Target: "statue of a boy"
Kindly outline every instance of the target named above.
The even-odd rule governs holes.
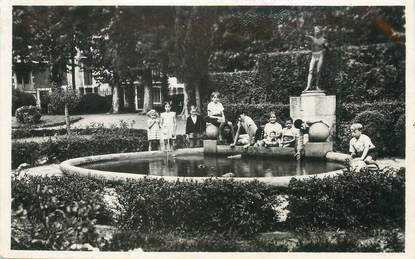
[[[315,82],[316,90],[322,91],[319,87],[320,73],[323,62],[324,49],[327,47],[327,41],[323,36],[321,29],[319,26],[315,26],[314,29],[314,36],[309,35],[305,35],[312,40],[311,51],[312,49],[312,57],[310,62],[309,69],[307,85],[306,89],[303,91],[307,91],[310,90],[312,78],[312,76],[315,64],[317,63],[316,84]]]

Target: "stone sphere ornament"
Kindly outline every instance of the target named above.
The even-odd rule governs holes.
[[[218,127],[214,126],[216,125],[210,124],[206,127],[206,137],[209,139],[216,139],[218,135],[219,131]]]
[[[313,124],[312,124],[309,129],[309,141],[312,142],[325,142],[329,136],[330,132],[329,127],[328,125],[322,122],[317,122]]]

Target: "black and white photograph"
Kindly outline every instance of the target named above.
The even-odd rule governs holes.
[[[413,61],[413,47],[413,5],[403,1],[399,4],[377,5],[372,1],[370,5],[330,4],[230,4],[160,4],[147,2],[143,5],[70,3],[48,4],[2,3],[1,99],[2,157],[1,164],[2,226],[0,258],[69,258],[141,256],[154,252],[152,256],[193,255],[242,256],[266,253],[266,258],[291,254],[340,253],[346,256],[382,255],[415,257],[410,241],[414,234],[413,191],[414,178],[407,173],[413,158],[414,117],[408,107],[414,81],[408,65]]]

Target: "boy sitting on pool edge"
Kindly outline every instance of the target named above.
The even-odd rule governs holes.
[[[366,135],[362,133],[363,126],[359,123],[353,123],[350,127],[352,138],[349,143],[349,151],[354,162],[355,161],[363,161],[367,164],[371,164],[375,165],[379,167],[377,163],[374,159],[373,151],[375,147],[370,138]]]

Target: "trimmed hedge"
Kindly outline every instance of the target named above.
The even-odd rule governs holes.
[[[81,96],[80,102],[78,106],[74,108],[74,112],[78,114],[86,114],[105,113],[110,111],[112,107],[112,96],[101,96],[97,94],[87,94]]]
[[[404,100],[405,96],[405,47],[398,44],[372,44],[374,45],[344,47],[331,49],[326,52],[322,72],[321,86],[329,94],[336,94],[339,103],[356,102],[369,102],[385,100]],[[210,91],[217,90],[222,92],[231,103],[255,103],[259,102],[282,103],[289,103],[289,96],[298,96],[306,87],[311,51],[291,51],[287,52],[268,53],[259,55],[256,69],[252,71],[225,73],[210,73]]]
[[[333,229],[364,228],[383,228],[398,227],[403,228],[405,223],[405,169],[395,169],[387,168],[382,171],[372,172],[353,172],[347,171],[335,177],[317,178],[313,178],[306,180],[298,180],[292,179],[288,187],[289,193],[289,204],[287,209],[291,212],[288,215],[287,222],[292,229],[316,229],[320,228]]]
[[[400,155],[400,156],[405,155],[405,103],[397,101],[385,101],[381,102],[367,103],[358,104],[350,103],[346,104],[342,104],[337,108],[336,140],[335,150],[348,153],[348,148],[351,137],[349,127],[354,122],[360,122],[363,126],[363,133],[367,134],[374,142],[377,154],[381,156]]]
[[[90,180],[79,176],[51,177],[25,176],[23,177],[13,177],[12,182],[12,232],[11,243],[12,249],[51,250],[66,250],[70,249],[72,245],[89,243],[91,245],[96,247],[100,245],[102,241],[95,228],[97,221],[101,223],[108,223],[111,218],[111,213],[105,209],[102,193],[104,189],[104,185],[96,180]]]
[[[136,249],[141,249],[146,252],[403,252],[405,245],[404,231],[401,229],[393,229],[391,230],[378,229],[365,233],[352,231],[344,232],[327,231],[309,232],[305,232],[292,234],[288,232],[290,238],[272,237],[258,236],[245,238],[235,237],[231,238],[220,234],[192,234],[169,232],[144,233],[136,231],[125,230],[116,232],[104,250],[113,251],[133,251]],[[281,232],[281,236],[288,233]]]
[[[144,151],[148,149],[147,135],[145,130],[135,130],[119,128],[114,128],[110,129],[101,129],[89,136],[71,135],[54,139],[50,138],[48,141],[39,143],[35,142],[12,142],[12,168],[17,168],[20,164],[25,163],[32,165],[37,165],[40,160],[45,160],[47,163],[66,160],[71,158],[94,155],[102,154]]]
[[[14,174],[12,178],[12,249],[43,249],[66,250],[74,244],[88,243],[102,250],[129,250],[141,247],[146,251],[335,251],[349,251],[398,252],[404,250],[405,196],[405,170],[388,169],[383,171],[354,173],[348,172],[337,176],[320,179],[292,180],[288,187],[269,186],[255,181],[244,183],[228,180],[207,180],[201,183],[191,182],[168,182],[163,180],[147,179],[126,181],[115,184],[103,180],[67,175],[60,177],[22,176]],[[112,225],[118,227],[111,239],[104,240],[96,234],[95,223]],[[110,193],[107,187],[115,187],[118,202],[117,215],[113,215],[105,201],[104,195]],[[282,208],[275,208],[281,205],[280,194],[288,198],[288,217],[286,222],[276,222]],[[255,234],[276,231],[286,231],[289,239]]]
[[[116,188],[121,214],[117,221],[120,228],[135,230],[148,233],[155,231],[183,231],[196,233],[200,232],[207,233],[221,233],[229,235],[236,235],[249,236],[259,232],[273,230],[277,224],[278,211],[273,208],[279,205],[279,200],[272,198],[279,193],[277,188],[255,181],[246,183],[224,180],[207,180],[201,183],[193,182],[177,182],[173,183],[162,180],[143,179],[135,181],[131,180]]]

